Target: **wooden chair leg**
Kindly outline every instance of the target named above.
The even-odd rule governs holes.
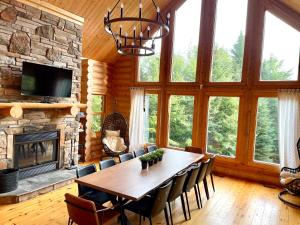
[[[207,181],[206,176],[203,180],[205,191],[207,199],[208,201],[210,197],[209,198],[209,193]]]
[[[196,199],[198,209],[200,209],[200,205],[198,196],[198,192],[195,184],[194,188]]]
[[[212,173],[210,174],[212,186],[213,188],[213,190],[215,193],[215,189],[213,177]]]
[[[201,195],[199,185],[198,183],[196,184],[199,196],[199,197],[201,208],[203,207]]]
[[[189,215],[189,219],[191,219],[190,211],[188,199],[187,192],[185,192],[185,194],[187,205]]]
[[[170,213],[171,225],[173,225],[172,211],[170,202],[168,202],[169,212]]]
[[[141,223],[142,217],[140,213],[139,218],[139,225],[141,225]]]
[[[187,217],[186,212],[184,198],[182,193],[180,197],[181,199],[182,207],[185,219],[187,222]]]
[[[167,208],[164,208],[164,212],[166,221],[166,224],[169,225],[169,220],[167,210]]]

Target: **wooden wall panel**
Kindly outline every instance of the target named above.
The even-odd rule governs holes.
[[[102,115],[103,117],[108,113],[112,112],[112,108],[111,99],[112,99],[111,92],[111,81],[112,68],[108,64],[100,62],[93,60],[86,60],[88,59],[82,61],[82,86],[81,97],[82,101],[87,103],[87,120],[86,143],[86,155],[85,160],[90,161],[95,159],[99,159],[102,153],[103,148],[102,143],[100,139],[100,133],[96,133],[92,132],[91,127],[92,116],[91,101],[92,95],[103,95],[105,99],[105,110]]]

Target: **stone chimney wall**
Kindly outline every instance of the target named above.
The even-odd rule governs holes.
[[[13,0],[0,0],[0,102],[38,102],[43,98],[39,97],[30,97],[21,95],[21,84],[22,64],[24,61],[70,69],[73,70],[72,91],[71,98],[66,98],[54,99],[62,102],[77,103],[80,99],[81,62],[82,44],[82,26],[51,14]],[[0,115],[0,169],[4,169],[12,166],[13,154],[12,144],[13,140],[13,134],[25,132],[31,129],[35,130],[52,128],[61,130],[61,137],[60,150],[63,156],[62,162],[67,163],[70,149],[70,139],[72,135],[78,137],[78,130],[79,124],[72,115],[61,110],[46,110],[26,109],[22,118],[16,119],[9,117]]]

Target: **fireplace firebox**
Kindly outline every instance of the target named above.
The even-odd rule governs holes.
[[[37,132],[27,133],[18,134],[14,135],[14,168],[19,170],[19,179],[22,179],[51,171],[58,169],[59,161],[58,163],[59,155],[58,157],[59,141],[60,133],[58,129],[53,131],[41,131]]]

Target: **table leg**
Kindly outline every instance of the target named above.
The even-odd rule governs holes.
[[[126,215],[123,207],[123,202],[124,202],[122,198],[118,197],[118,200],[120,208],[120,215],[118,219],[119,222],[120,220],[120,224],[123,225],[131,225],[131,224]]]

